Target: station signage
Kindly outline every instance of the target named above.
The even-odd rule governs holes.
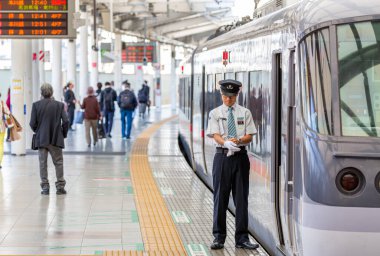
[[[130,43],[123,45],[122,59],[123,63],[144,63],[144,46],[145,48],[145,62],[152,62],[152,63],[156,62],[155,53],[155,44],[153,43],[146,44],[140,43]]]
[[[76,36],[76,31],[73,26],[73,16],[75,1],[73,0],[0,0],[0,38],[65,38],[74,39]]]

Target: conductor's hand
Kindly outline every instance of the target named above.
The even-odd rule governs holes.
[[[241,150],[237,145],[237,144],[231,141],[225,141],[224,143],[224,147],[229,149],[229,151],[236,152],[237,152]]]

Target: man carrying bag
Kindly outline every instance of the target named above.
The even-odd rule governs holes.
[[[50,187],[48,178],[47,163],[48,152],[51,155],[56,171],[57,182],[55,183],[57,191],[56,192],[57,195],[66,194],[66,190],[64,189],[66,182],[64,178],[63,165],[63,155],[62,150],[64,147],[64,140],[67,136],[69,125],[69,121],[66,113],[64,110],[64,104],[53,99],[53,87],[49,84],[46,83],[41,86],[41,93],[43,99],[34,103],[33,102],[30,125],[35,134],[34,139],[34,147],[38,149],[39,153],[40,173],[41,182],[40,184],[42,189],[41,194],[48,195]]]

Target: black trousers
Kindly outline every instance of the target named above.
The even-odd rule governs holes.
[[[69,120],[70,127],[71,129],[74,121],[75,110],[75,106],[71,107],[68,107],[67,111]]]
[[[213,228],[213,235],[216,240],[224,244],[226,237],[226,214],[228,207],[230,193],[232,190],[232,195],[236,209],[235,229],[235,243],[241,243],[249,241],[248,230],[248,205],[249,183],[249,174],[250,166],[249,159],[246,153],[241,153],[228,157],[227,157],[225,153],[216,153],[214,157],[213,166],[213,177],[214,199]]]

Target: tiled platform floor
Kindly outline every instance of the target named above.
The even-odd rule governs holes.
[[[148,120],[135,119],[134,126],[131,140],[122,141],[120,134],[120,120],[115,119],[115,128],[112,139],[105,139],[94,148],[88,149],[84,139],[84,128],[79,126],[76,131],[69,134],[66,151],[71,151],[64,155],[64,161],[67,195],[56,196],[54,187],[55,174],[53,165],[49,158],[49,176],[51,184],[51,194],[47,196],[40,196],[38,158],[35,154],[24,156],[17,156],[5,155],[0,173],[0,254],[99,254],[106,250],[143,250],[143,245],[130,177],[128,153],[134,140],[142,130],[146,128],[149,124],[173,114],[171,110],[165,108],[160,111],[152,111]],[[109,154],[111,149],[120,154],[114,155]],[[91,155],[91,151],[96,151],[96,155]]]
[[[148,154],[151,168],[157,184],[160,188],[170,212],[179,231],[184,245],[189,255],[267,255],[265,251],[261,248],[252,251],[239,249],[235,249],[234,233],[235,227],[235,220],[231,213],[227,213],[227,239],[223,250],[212,251],[208,248],[213,240],[212,231],[213,205],[213,196],[211,192],[194,173],[185,160],[179,148],[177,139],[178,133],[178,120],[163,125],[150,139]]]

